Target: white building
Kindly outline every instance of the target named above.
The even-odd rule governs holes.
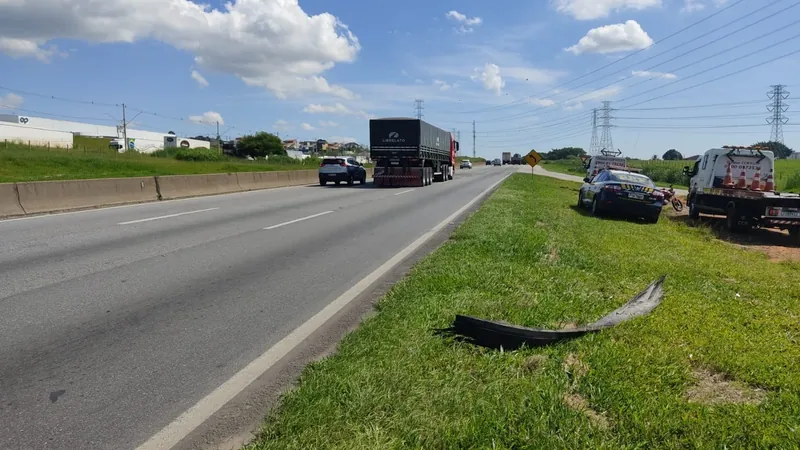
[[[69,148],[73,147],[73,135],[114,139],[123,138],[121,127],[105,125],[90,124],[11,114],[0,114],[0,141],[16,142],[30,145]],[[150,153],[164,147],[165,138],[171,136],[166,133],[139,130],[127,128],[127,137],[132,143],[134,149],[143,153]],[[210,148],[210,142],[183,138],[181,142],[186,141],[192,147],[201,147]]]

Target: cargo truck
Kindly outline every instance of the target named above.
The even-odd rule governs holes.
[[[504,165],[511,164],[511,152],[503,152],[502,155],[502,164]]]
[[[706,151],[704,155],[696,161],[693,167],[684,166],[684,174],[690,178],[690,187],[687,199],[690,218],[698,219],[701,213],[722,215],[726,217],[726,228],[730,231],[742,231],[756,227],[788,230],[795,245],[800,244],[800,195],[791,193],[783,193],[776,191],[774,181],[774,153],[758,147],[725,146]]]
[[[373,180],[377,187],[401,187],[426,186],[435,181],[441,182],[453,179],[455,163],[459,145],[451,133],[419,119],[402,118],[383,118],[370,120],[370,157],[374,164]]]
[[[522,157],[519,153],[515,153],[511,158],[511,159],[510,163],[513,165],[518,165],[522,164]]]

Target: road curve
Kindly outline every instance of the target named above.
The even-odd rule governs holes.
[[[403,248],[508,174],[509,168],[480,167],[472,170],[458,170],[455,180],[422,188],[376,189],[372,185],[348,187],[295,187],[11,220],[0,221],[0,415],[0,448],[127,449],[141,444]]]

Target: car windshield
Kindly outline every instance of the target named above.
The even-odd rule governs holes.
[[[619,173],[610,172],[610,178],[612,181],[642,184],[648,186],[652,187],[655,185],[649,177],[642,175],[630,173]]]

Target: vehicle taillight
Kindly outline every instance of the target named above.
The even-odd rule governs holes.
[[[325,164],[324,163],[320,163],[320,167],[324,167]]]
[[[622,190],[620,186],[616,185],[607,185],[603,187],[604,190],[618,192]]]
[[[346,167],[346,163],[345,162],[341,162],[339,165],[343,167]]]
[[[651,193],[652,196],[656,198],[664,198],[664,196],[663,192],[659,191],[655,191]]]
[[[770,208],[772,209],[769,209],[768,214],[770,216],[779,216],[780,214],[780,210],[774,208]]]

